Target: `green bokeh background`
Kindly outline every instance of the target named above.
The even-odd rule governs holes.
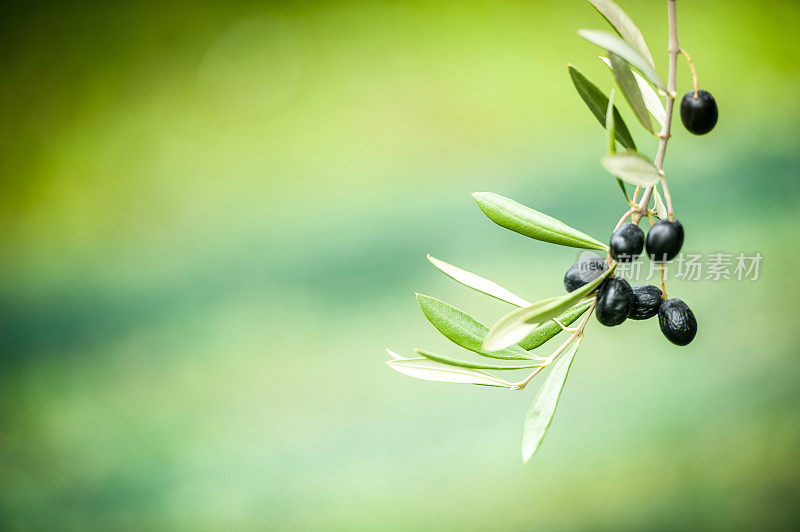
[[[800,10],[796,1],[678,1],[679,37],[720,106],[719,126],[707,137],[692,137],[677,124],[665,164],[678,216],[687,228],[686,251],[763,254],[759,281],[670,282],[670,294],[690,303],[701,329],[693,345],[679,349],[665,342],[653,320],[606,329],[591,321],[550,432],[535,459],[523,468],[519,456],[520,425],[536,387],[520,393],[411,380],[385,367],[385,346],[407,354],[416,346],[459,356],[417,310],[414,290],[440,297],[490,324],[509,309],[455,284],[427,264],[426,252],[495,279],[531,300],[560,294],[562,273],[578,254],[499,229],[481,215],[468,193],[490,189],[542,210],[603,240],[625,207],[617,187],[597,163],[605,148],[604,133],[575,94],[564,66],[573,62],[607,91],[612,76],[576,28],[604,28],[604,20],[585,1],[544,2],[128,2],[4,5],[0,18],[0,178],[0,525],[5,529],[215,529],[226,528],[327,529],[796,528],[800,522],[800,417],[796,217],[800,203],[800,41]],[[666,2],[628,0],[621,4],[641,26],[662,72],[666,70]],[[622,109],[642,151],[653,153],[655,145]],[[679,92],[692,85],[685,63],[680,63]]]

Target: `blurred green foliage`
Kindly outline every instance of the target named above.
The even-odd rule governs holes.
[[[673,282],[669,293],[689,302],[701,328],[691,347],[669,346],[652,320],[611,330],[590,324],[549,434],[534,461],[522,468],[518,451],[522,419],[536,388],[521,393],[412,381],[384,367],[384,346],[407,354],[414,346],[456,355],[416,309],[415,290],[439,297],[491,323],[508,309],[454,284],[426,264],[426,252],[495,279],[531,300],[561,294],[561,277],[576,253],[502,231],[483,218],[468,193],[483,189],[505,194],[604,240],[623,208],[616,185],[599,166],[606,137],[572,89],[565,63],[574,63],[605,90],[612,88],[611,74],[575,29],[605,27],[587,2],[136,2],[4,4],[0,18],[0,180],[0,391],[0,525],[5,529],[233,529],[796,528],[800,520],[800,417],[796,217],[800,203],[799,11],[795,1],[678,1],[680,40],[697,62],[702,87],[715,94],[722,118],[713,134],[696,139],[677,126],[665,165],[678,215],[687,230],[686,251],[764,254],[758,282]],[[666,60],[665,2],[621,1],[643,31],[663,73]],[[635,130],[639,149],[652,152],[656,142]],[[679,88],[690,89],[689,69],[680,65]]]

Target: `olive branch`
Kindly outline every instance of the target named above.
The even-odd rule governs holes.
[[[699,90],[696,69],[689,55],[679,47],[676,24],[675,0],[668,0],[668,70],[666,84],[659,75],[645,39],[630,17],[612,0],[588,0],[617,33],[579,29],[578,35],[606,52],[600,58],[611,70],[619,89],[642,128],[660,140],[653,160],[638,152],[633,137],[615,105],[615,89],[608,96],[571,63],[567,70],[580,97],[606,131],[609,152],[600,163],[616,180],[628,206],[614,228],[608,245],[554,218],[490,191],[472,194],[481,211],[495,224],[533,239],[564,246],[605,252],[605,258],[586,253],[568,270],[564,280],[567,294],[532,302],[483,277],[428,255],[429,261],[444,274],[466,286],[516,307],[489,328],[463,311],[431,296],[416,294],[418,303],[427,320],[453,344],[486,358],[505,361],[501,363],[475,362],[415,349],[416,356],[404,357],[388,349],[390,368],[414,378],[432,381],[462,383],[522,390],[545,368],[553,366],[527,413],[523,426],[522,457],[526,463],[539,447],[550,424],[571,365],[593,312],[604,326],[618,325],[626,319],[645,319],[658,315],[662,332],[673,344],[686,345],[694,338],[697,326],[693,313],[680,299],[667,299],[663,263],[678,254],[683,241],[683,228],[674,217],[672,201],[663,168],[677,93],[676,80],[678,55],[685,56],[692,72],[693,88],[681,101],[681,119],[688,130],[695,134],[708,133],[717,121],[717,106],[709,93]],[[618,264],[636,259],[646,244],[639,223],[645,216],[651,224],[646,241],[648,258],[660,265],[661,288],[642,284],[631,288],[627,281],[614,275]],[[532,352],[563,332],[569,336],[546,357]],[[505,380],[493,372],[530,369],[530,373],[520,381]],[[636,187],[630,196],[626,184]]]

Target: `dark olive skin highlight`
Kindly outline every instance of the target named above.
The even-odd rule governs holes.
[[[647,284],[639,284],[632,287],[634,299],[633,304],[628,317],[634,320],[643,320],[651,318],[657,314],[662,302],[662,291],[655,286]]]
[[[680,346],[684,346],[690,343],[694,338],[697,332],[697,323],[693,313],[685,303],[679,299],[673,298],[663,302],[658,310],[659,324],[663,334],[672,343]]]
[[[644,245],[644,234],[642,230],[638,225],[629,222],[622,225],[612,233],[609,244],[611,256],[620,262],[629,262],[635,259],[642,252]]]
[[[585,285],[595,279],[608,269],[607,265],[599,255],[586,254],[581,256],[581,259],[572,265],[567,271],[564,277],[564,286],[567,292],[571,292]]]
[[[686,93],[681,101],[680,110],[681,119],[686,129],[691,133],[697,135],[703,135],[711,131],[717,123],[718,117],[718,111],[716,103],[712,95],[705,90],[699,90],[696,98],[693,90]]]
[[[647,254],[652,262],[664,262],[672,260],[680,252],[684,238],[684,231],[681,223],[676,220],[670,221],[665,219],[659,221],[651,227],[647,234],[646,245]]]
[[[602,324],[608,326],[615,326],[621,324],[627,318],[633,303],[633,293],[629,284],[625,279],[618,277],[606,279],[599,288],[595,313],[598,321]]]

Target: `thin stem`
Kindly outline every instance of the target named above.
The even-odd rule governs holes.
[[[552,322],[553,321],[558,325],[559,325],[562,330],[562,331],[572,333],[577,332],[578,328],[572,328],[568,327],[565,325],[559,320],[555,318],[552,318]]]
[[[670,193],[665,178],[662,173],[660,179],[664,193],[668,215],[669,221],[674,221],[672,202]]]
[[[633,213],[634,209],[629,209],[620,219],[616,225],[615,224],[614,230],[615,230],[621,226],[626,218],[631,214]]]
[[[523,381],[514,384],[511,388],[513,390],[523,390],[531,380],[547,366],[542,366],[537,368],[527,377]]]
[[[663,176],[663,165],[668,141],[671,135],[671,125],[676,94],[677,57],[680,52],[677,33],[676,20],[675,0],[667,0],[668,6],[668,16],[669,38],[668,50],[669,54],[666,105],[666,115],[663,127],[659,135],[660,140],[654,162],[656,168]],[[650,186],[646,188],[637,210],[633,217],[634,223],[638,224],[640,220],[647,212],[648,205],[655,186]]]
[[[692,74],[693,82],[693,95],[696,100],[698,97],[698,78],[696,69],[692,59],[690,55],[683,49],[681,49],[680,52],[686,59],[690,68]]]

